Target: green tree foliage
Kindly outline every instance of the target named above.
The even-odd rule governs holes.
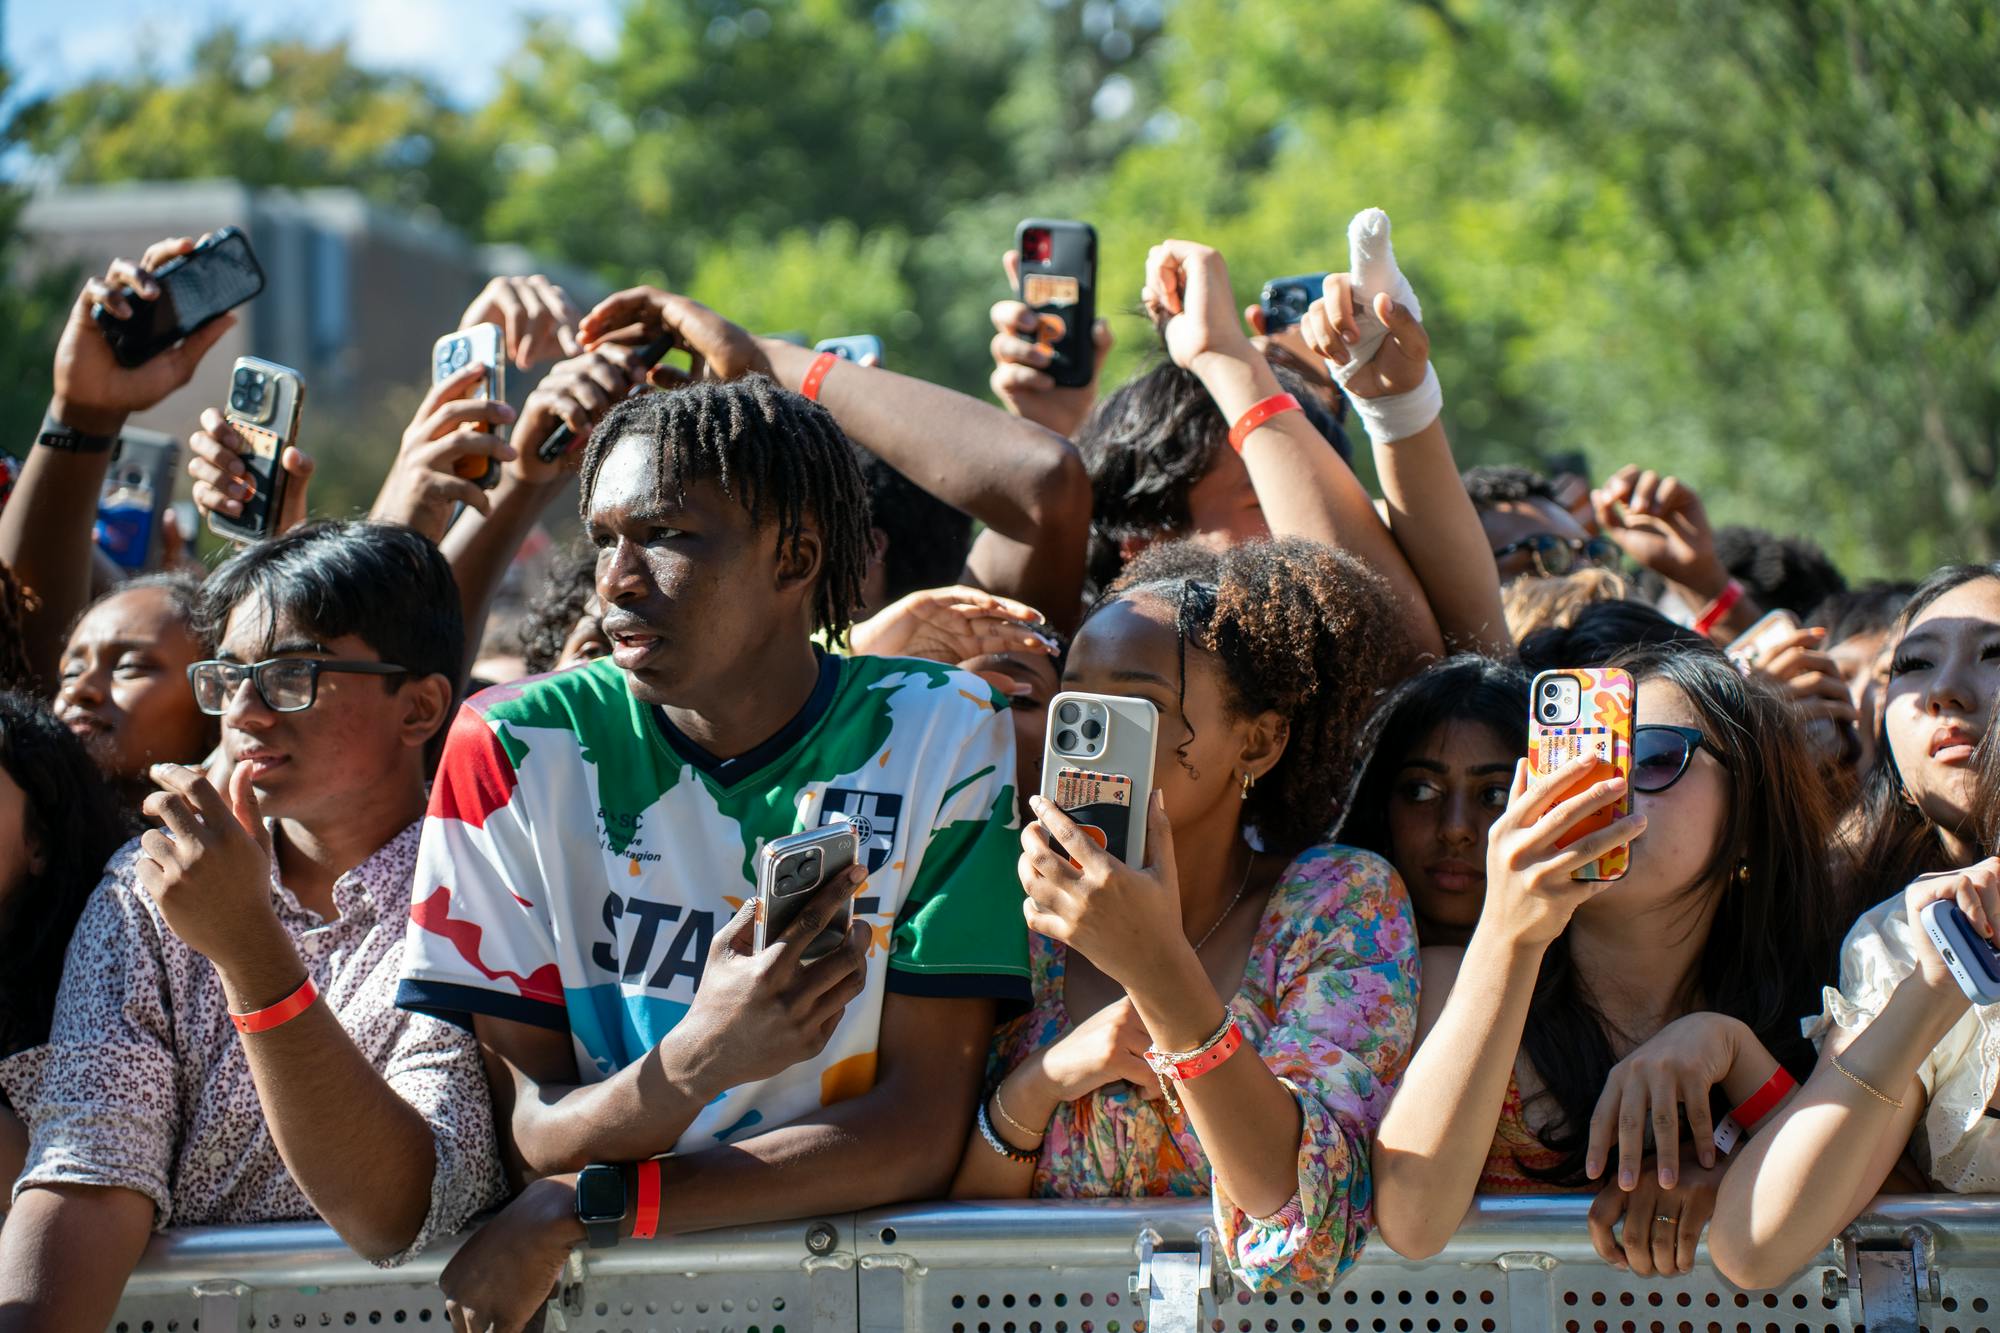
[[[1025,214],[1089,217],[1103,239],[1100,304],[1117,322],[1116,376],[1141,362],[1153,340],[1132,310],[1147,246],[1172,233],[1220,245],[1245,302],[1265,277],[1342,264],[1346,219],[1368,204],[1387,207],[1432,329],[1455,439],[1467,462],[1586,453],[1600,475],[1629,460],[1679,471],[1705,490],[1718,517],[1811,532],[1857,571],[1905,571],[2000,544],[2000,10],[1963,0],[1602,5],[1576,0],[1042,0],[1010,6],[959,0],[632,0],[614,49],[594,56],[551,25],[530,30],[486,106],[456,109],[416,79],[355,71],[340,47],[243,46],[225,32],[206,40],[188,77],[93,84],[31,110],[28,142],[73,180],[230,174],[258,184],[338,184],[596,269],[609,280],[677,283],[763,329],[881,333],[896,365],[976,390],[984,385],[987,305],[1004,291],[997,258]]]

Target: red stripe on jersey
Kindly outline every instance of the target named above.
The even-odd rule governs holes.
[[[411,920],[421,928],[448,941],[469,965],[490,980],[511,983],[522,997],[561,1006],[565,1003],[558,965],[546,964],[527,977],[514,972],[489,967],[479,954],[484,930],[475,922],[450,916],[451,890],[441,884],[435,893],[423,900],[412,900]]]
[[[427,813],[430,817],[459,820],[474,827],[482,827],[488,817],[508,803],[518,783],[517,775],[499,740],[484,718],[470,707],[461,708],[453,723],[431,792]]]

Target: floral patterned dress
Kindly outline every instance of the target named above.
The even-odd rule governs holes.
[[[1413,912],[1402,883],[1389,864],[1370,852],[1329,844],[1303,852],[1281,875],[1259,923],[1240,989],[1229,1002],[1249,1045],[1294,1092],[1303,1112],[1296,1202],[1271,1219],[1250,1218],[1220,1191],[1190,1123],[1122,1080],[1057,1109],[1045,1136],[1031,1186],[1033,1196],[1066,1198],[1212,1196],[1223,1250],[1241,1280],[1265,1288],[1282,1281],[1331,1282],[1352,1263],[1361,1249],[1370,1214],[1370,1143],[1415,1042],[1419,969]],[[1064,1003],[1065,948],[1043,937],[1030,935],[1033,1009],[997,1032],[989,1072],[995,1081],[1072,1028]]]

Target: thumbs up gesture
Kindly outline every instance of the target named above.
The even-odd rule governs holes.
[[[1428,336],[1422,324],[1422,306],[1396,261],[1388,215],[1377,207],[1358,213],[1349,226],[1350,270],[1327,275],[1322,298],[1312,303],[1299,328],[1308,346],[1323,358],[1367,427],[1371,440],[1381,444],[1415,435],[1436,420],[1442,405],[1441,389],[1430,361]]]
[[[282,957],[292,958],[291,970],[296,972],[296,955],[272,905],[272,844],[262,819],[247,766],[231,771],[228,800],[197,769],[175,764],[158,764],[150,772],[160,789],[145,799],[143,811],[162,825],[143,834],[134,871],[176,936],[214,963],[228,985],[232,972],[254,971]]]

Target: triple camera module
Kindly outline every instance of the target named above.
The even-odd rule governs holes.
[[[1108,710],[1103,704],[1087,700],[1070,699],[1063,702],[1056,711],[1055,750],[1062,755],[1083,759],[1093,759],[1103,754],[1109,718]]]
[[[246,366],[240,366],[235,370],[229,400],[232,410],[253,421],[267,421],[274,415],[275,407],[270,401],[269,378],[265,373]]]

